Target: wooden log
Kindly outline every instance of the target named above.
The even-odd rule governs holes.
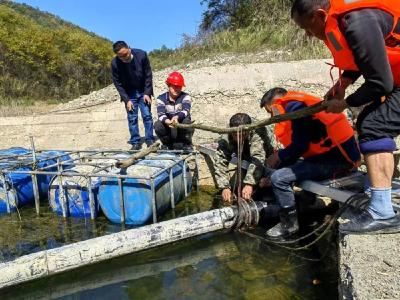
[[[217,133],[233,133],[237,132],[239,128],[243,131],[248,131],[265,126],[289,120],[299,119],[304,117],[309,116],[322,111],[326,109],[327,105],[323,101],[313,105],[297,111],[274,116],[270,118],[266,119],[250,124],[246,125],[242,125],[238,127],[221,128],[207,125],[191,123],[193,124],[183,124],[174,122],[172,126],[179,128],[193,128],[212,132]]]
[[[126,168],[134,164],[137,160],[142,158],[149,154],[158,150],[161,144],[161,142],[159,141],[157,141],[145,149],[142,150],[134,154],[130,157],[124,160],[116,162],[115,166],[118,168]]]
[[[6,287],[37,279],[110,259],[184,239],[219,230],[226,228],[230,228],[233,224],[233,220],[235,213],[234,207],[226,207],[225,208],[213,210],[201,213],[120,232],[72,244],[23,256],[12,261],[0,264],[0,288]]]

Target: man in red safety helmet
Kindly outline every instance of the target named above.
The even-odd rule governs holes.
[[[158,121],[155,122],[154,126],[156,134],[167,149],[175,149],[192,150],[192,136],[195,129],[180,129],[172,127],[172,123],[175,122],[186,124],[190,124],[191,122],[190,114],[191,104],[191,96],[181,90],[185,86],[184,79],[181,73],[174,71],[167,76],[166,83],[168,87],[168,91],[157,97],[157,107]]]

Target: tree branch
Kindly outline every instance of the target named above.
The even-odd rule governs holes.
[[[189,124],[173,123],[172,126],[179,128],[193,128],[212,132],[219,133],[233,133],[237,132],[239,128],[243,131],[247,131],[254,130],[258,128],[273,124],[278,123],[285,121],[297,119],[313,115],[317,113],[325,110],[327,106],[324,101],[313,105],[296,111],[279,115],[274,116],[268,119],[261,120],[257,122],[250,124],[246,125],[242,125],[238,127],[234,127],[222,128],[206,125],[193,123]]]
[[[124,160],[116,162],[115,165],[118,168],[126,168],[134,164],[137,160],[142,158],[149,154],[158,150],[161,144],[161,142],[159,141],[157,141],[150,146],[134,154],[128,158]]]

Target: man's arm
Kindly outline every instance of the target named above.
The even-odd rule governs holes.
[[[257,185],[259,181],[263,174],[263,167],[266,155],[264,147],[265,137],[261,131],[266,129],[260,128],[262,130],[256,130],[250,134],[250,163],[247,169],[246,175],[243,181],[244,184],[253,186]]]
[[[166,109],[164,101],[160,98],[163,96],[159,96],[157,99],[157,110],[158,120],[165,124],[166,124],[166,121],[169,120],[168,116],[166,114]]]
[[[153,96],[153,80],[151,67],[150,62],[146,53],[144,53],[143,64],[143,68],[145,83],[144,90],[144,94],[149,96]]]
[[[230,188],[228,169],[229,161],[232,154],[229,150],[229,142],[225,138],[221,138],[218,142],[218,147],[216,152],[213,158],[214,160],[215,176],[217,184],[217,187],[221,189]]]
[[[116,64],[114,60],[111,65],[112,73],[112,78],[115,86],[121,98],[121,100],[125,102],[126,104],[129,100],[129,97],[127,93],[124,88],[120,79],[120,75]]]
[[[191,106],[191,96],[187,94],[186,94],[183,99],[182,102],[182,112],[181,110],[178,114],[178,119],[180,123],[183,119],[184,119],[190,114]]]
[[[392,24],[390,24],[391,16],[384,12],[376,9],[364,9],[348,13],[342,17],[339,24],[349,46],[353,53],[355,62],[365,81],[355,92],[347,97],[346,101],[349,106],[360,106],[373,101],[380,101],[382,96],[386,95],[392,91],[394,83],[392,74],[386,51],[384,38],[390,31]],[[353,73],[354,78],[357,73]]]

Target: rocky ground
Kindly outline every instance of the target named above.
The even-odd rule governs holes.
[[[341,284],[340,291],[344,299],[400,299],[400,262],[399,258],[400,244],[400,234],[389,234],[387,235],[366,236],[362,235],[348,235],[342,238],[340,245],[340,266],[339,266],[342,285]]]

